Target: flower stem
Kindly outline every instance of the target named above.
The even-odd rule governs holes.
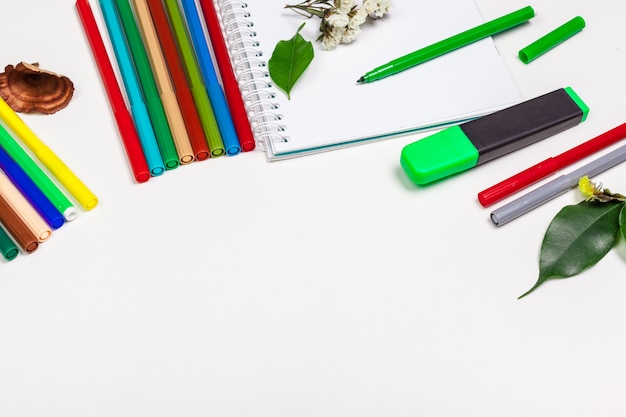
[[[302,15],[308,18],[315,16],[323,18],[330,7],[329,0],[306,0],[296,4],[289,4],[285,5],[285,8],[290,9],[297,13]]]

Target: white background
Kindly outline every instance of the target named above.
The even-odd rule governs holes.
[[[267,163],[262,151],[194,163],[138,186],[133,182],[106,97],[72,0],[0,0],[0,65],[39,61],[42,67],[70,76],[77,88],[71,106],[53,116],[23,116],[26,122],[101,199],[98,207],[59,229],[37,252],[0,264],[0,417],[149,417],[438,416],[626,416],[626,302],[626,247],[623,241],[593,268],[573,278],[548,282],[524,300],[516,299],[536,282],[539,247],[546,227],[561,207],[581,201],[575,189],[501,228],[494,227],[476,199],[477,192],[549,156],[553,156],[624,122],[626,99],[626,7],[619,1],[545,0],[532,4],[538,15],[528,24],[495,37],[496,44],[525,100],[570,85],[592,109],[586,122],[573,129],[430,187],[418,188],[408,183],[398,163],[401,147],[422,137],[417,135],[281,162]],[[523,65],[516,51],[578,14],[588,22],[585,30],[534,62]],[[486,21],[525,6],[527,2],[480,0],[476,2]],[[626,193],[626,166],[615,167],[595,178],[614,191]]]

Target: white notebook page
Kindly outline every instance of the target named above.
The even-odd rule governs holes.
[[[498,17],[493,15],[484,21],[472,0],[421,1],[413,0],[395,0],[394,5],[384,18],[364,24],[360,35],[354,43],[339,46],[331,51],[325,51],[315,39],[319,36],[319,17],[305,18],[283,7],[288,0],[245,0],[259,46],[255,48],[262,52],[262,57],[252,56],[251,67],[257,67],[259,59],[268,61],[278,41],[291,38],[302,23],[307,23],[300,33],[314,44],[315,58],[291,91],[291,101],[283,91],[274,86],[276,110],[264,107],[268,114],[280,114],[281,120],[276,122],[286,129],[280,134],[287,139],[281,142],[276,134],[264,144],[270,160],[286,158],[342,147],[416,130],[438,128],[445,124],[461,122],[519,102],[520,96],[491,39],[482,40],[402,72],[372,83],[357,84],[357,79],[366,72],[393,59]],[[238,2],[226,0],[222,9],[237,7]],[[246,27],[241,36],[247,36],[250,29]]]

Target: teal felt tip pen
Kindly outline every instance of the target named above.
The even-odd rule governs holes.
[[[589,109],[572,88],[566,87],[543,95],[459,125],[448,128],[404,147],[401,153],[400,163],[410,180],[418,185],[427,184],[467,170],[556,134],[577,125],[586,119]]]
[[[526,22],[536,15],[532,7],[527,6],[518,10],[482,24],[455,35],[393,60],[368,72],[357,80],[358,84],[372,82],[400,72],[460,48],[516,26]]]

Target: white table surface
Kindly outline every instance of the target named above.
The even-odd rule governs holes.
[[[498,229],[476,199],[477,192],[549,156],[553,156],[624,122],[626,103],[626,3],[616,1],[544,0],[531,4],[538,14],[528,25],[496,36],[495,42],[525,100],[565,86],[572,86],[592,109],[586,122],[561,134],[430,187],[418,188],[408,183],[398,163],[401,148],[425,133],[283,162],[268,163],[261,151],[195,163],[138,186],[132,180],[111,112],[72,0],[0,0],[0,66],[28,61],[71,77],[77,87],[71,106],[53,116],[23,116],[26,122],[100,198],[99,206],[58,230],[37,252],[0,265],[0,416],[5,417],[215,417],[602,416],[626,416],[626,278],[626,246],[623,241],[594,267],[573,278],[548,282],[527,298],[516,299],[537,281],[539,248],[547,225],[561,207],[582,200],[574,190]],[[578,14],[588,22],[584,31],[528,65],[521,64],[516,51]],[[522,1],[476,0],[486,21],[529,4]],[[626,193],[626,164],[612,169],[595,178],[614,191]]]

